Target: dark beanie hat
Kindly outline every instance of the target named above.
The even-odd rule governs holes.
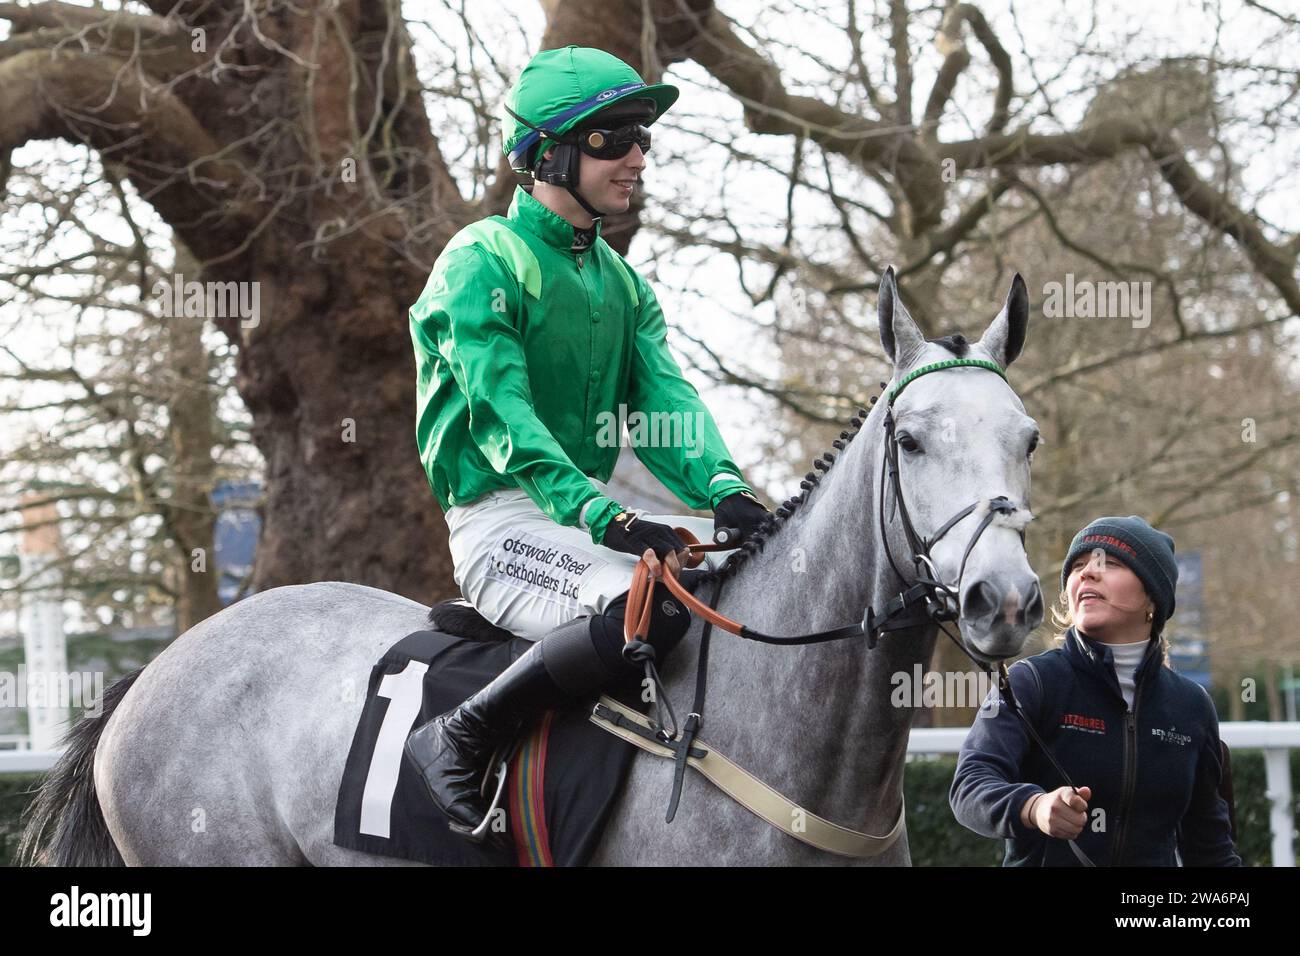
[[[1174,556],[1174,542],[1171,536],[1154,528],[1137,515],[1125,517],[1105,517],[1094,520],[1074,536],[1062,567],[1061,588],[1065,589],[1071,565],[1079,556],[1099,548],[1125,565],[1139,578],[1155,606],[1152,631],[1159,634],[1164,624],[1174,613],[1178,571]]]

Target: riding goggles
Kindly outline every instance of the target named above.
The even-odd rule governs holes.
[[[651,132],[647,127],[633,124],[612,129],[586,129],[573,132],[575,143],[582,152],[597,159],[610,160],[622,158],[628,153],[633,145],[638,145],[643,153],[648,153],[651,148]]]

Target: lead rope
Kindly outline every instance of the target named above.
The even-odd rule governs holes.
[[[1031,722],[1026,716],[1015,699],[1011,688],[1011,684],[1005,663],[999,661],[999,690],[1007,701],[1008,705],[1021,721],[1033,740],[1072,791],[1077,795],[1078,789],[1064,768],[1056,759],[1039,735]],[[1096,865],[1078,845],[1074,839],[1066,839],[1070,849],[1084,867],[1095,867]]]
[[[1062,765],[1058,762],[1023,711],[1014,696],[1005,662],[998,662],[998,691],[1013,713],[1019,718],[1033,740],[1074,793],[1078,795],[1078,790]],[[969,652],[957,637],[952,634],[942,622],[936,621],[940,629],[979,668],[992,676],[992,670],[981,663]],[[1078,845],[1074,839],[1066,839],[1070,849],[1084,867],[1096,867],[1096,865]]]

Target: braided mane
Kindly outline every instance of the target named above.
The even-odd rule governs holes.
[[[769,515],[765,523],[731,554],[718,569],[707,571],[700,580],[719,583],[733,577],[749,558],[756,552],[762,551],[769,542],[777,536],[797,510],[805,503],[809,494],[819,483],[836,459],[836,453],[828,450],[812,462],[813,467],[800,482],[801,491],[787,499]],[[869,414],[869,408],[860,407],[831,446],[841,452],[858,433]],[[873,396],[870,400],[871,406],[877,403],[879,396]],[[883,382],[879,384],[882,390],[888,385]]]
[[[758,529],[715,570],[706,570],[699,581],[720,583],[734,576],[755,552],[761,552],[770,541],[777,536],[797,510],[805,503],[809,494],[820,482],[823,476],[836,460],[836,453],[829,450],[812,461],[813,470],[809,471],[800,482],[801,492],[787,499],[769,515],[765,523]],[[869,414],[869,408],[860,407],[831,445],[838,451],[842,451],[856,437]],[[970,345],[961,334],[953,334],[930,342],[941,346],[958,357],[965,357]],[[873,407],[881,396],[872,396],[869,403]],[[880,389],[884,391],[888,383],[880,382]]]

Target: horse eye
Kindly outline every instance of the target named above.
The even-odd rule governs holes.
[[[1036,434],[1031,440],[1027,454],[1028,459],[1032,461],[1033,455],[1039,444],[1039,438]]]
[[[906,432],[900,432],[897,437],[898,444],[904,450],[908,452],[914,452],[919,451],[920,446],[910,434]]]

